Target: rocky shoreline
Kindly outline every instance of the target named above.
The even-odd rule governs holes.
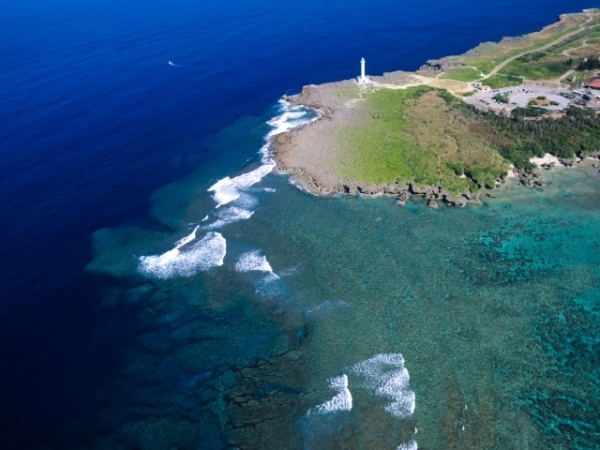
[[[405,206],[411,195],[418,196],[426,199],[430,207],[437,208],[439,203],[451,206],[464,207],[468,204],[482,204],[481,194],[494,199],[495,194],[469,191],[450,192],[438,184],[430,186],[419,186],[411,181],[399,181],[383,184],[369,184],[339,177],[337,169],[345,154],[332,144],[332,136],[342,131],[345,124],[365,116],[356,105],[361,99],[352,99],[356,102],[350,105],[347,96],[339,94],[350,89],[358,92],[356,83],[353,79],[340,82],[305,86],[300,94],[295,96],[284,95],[282,99],[292,105],[310,108],[318,112],[319,116],[317,120],[296,129],[274,136],[271,141],[275,162],[280,171],[291,174],[295,185],[316,195],[325,196],[336,194],[361,195],[383,195],[396,196],[398,205]],[[543,170],[548,170],[557,165],[569,167],[574,165],[576,161],[554,158],[550,161],[538,157],[537,165],[539,169],[531,172],[511,167],[507,174],[496,175],[494,185],[479,187],[491,190],[501,187],[510,178],[517,178],[524,187],[541,188],[545,184],[541,176]],[[391,72],[377,78],[383,81],[392,81],[406,85],[415,81],[411,73],[403,72]]]

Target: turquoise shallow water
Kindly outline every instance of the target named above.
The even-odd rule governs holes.
[[[588,161],[575,168],[543,173],[549,184],[542,189],[523,188],[514,180],[479,207],[430,209],[418,198],[402,209],[390,198],[343,197],[317,198],[291,187],[286,176],[269,175],[246,189],[234,205],[243,205],[254,213],[248,218],[198,232],[196,239],[218,230],[227,244],[222,263],[190,275],[159,279],[138,272],[139,256],[166,252],[208,214],[223,217],[226,205],[214,211],[214,201],[195,175],[167,187],[154,198],[155,217],[173,230],[104,230],[96,233],[96,257],[89,267],[94,272],[118,277],[104,299],[108,306],[139,308],[141,327],[137,350],[128,353],[123,369],[106,388],[96,425],[111,431],[88,445],[122,443],[160,449],[168,445],[225,447],[226,443],[242,448],[594,448],[600,445],[599,311],[599,173]],[[123,403],[121,393],[135,390],[144,401]]]

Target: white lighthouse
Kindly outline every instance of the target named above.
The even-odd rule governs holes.
[[[363,57],[360,62],[361,62],[361,74],[359,78],[358,76],[358,83],[361,84],[365,84],[369,81],[367,77],[366,78],[366,73],[365,68],[366,62],[364,58],[365,57]]]

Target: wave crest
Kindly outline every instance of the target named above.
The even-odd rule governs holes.
[[[224,258],[226,254],[226,240],[220,233],[214,232],[210,232],[199,241],[187,246],[185,250],[179,250],[194,239],[197,228],[191,235],[179,241],[174,248],[160,255],[143,256],[139,258],[140,263],[138,267],[139,272],[145,275],[161,279],[168,279],[176,276],[185,277],[190,277],[200,272],[209,270],[210,268],[223,265]]]
[[[404,360],[403,355],[399,354],[380,354],[357,364],[352,367],[353,372],[364,377],[366,382],[366,387],[376,395],[390,399],[392,401],[385,406],[385,410],[393,416],[401,418],[409,416],[413,414],[415,407],[415,395],[409,386],[409,374],[407,370],[404,366]]]

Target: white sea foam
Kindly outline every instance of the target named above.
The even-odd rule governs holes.
[[[350,391],[348,388],[348,378],[346,374],[342,374],[344,375],[332,378],[329,381],[330,388],[338,392],[332,399],[317,406],[309,411],[309,413],[331,413],[341,411],[348,411],[352,410],[352,396]]]
[[[318,112],[301,105],[297,105],[293,106],[288,102],[284,100],[279,101],[283,113],[280,115],[275,117],[267,122],[273,129],[267,136],[270,137],[281,133],[286,132],[298,127],[309,123],[319,118]]]
[[[272,128],[265,138],[265,143],[261,150],[263,165],[252,171],[233,178],[226,177],[218,181],[207,190],[214,193],[213,198],[217,204],[217,207],[227,204],[240,198],[244,190],[252,186],[257,183],[274,169],[275,165],[272,154],[269,150],[271,137],[298,127],[315,120],[319,117],[313,111],[303,106],[292,106],[287,102],[281,100],[280,102],[283,113],[267,122]]]
[[[395,449],[397,450],[417,450],[418,448],[416,441],[412,440],[408,442],[400,445]]]
[[[327,300],[322,303],[312,308],[306,310],[307,313],[313,315],[327,315],[341,308],[347,308],[348,304],[341,300],[329,301],[331,300]]]
[[[177,249],[181,247],[195,239],[196,239],[196,234],[199,227],[197,226],[196,226],[190,235],[187,236],[181,239],[175,243],[175,248]]]
[[[385,410],[395,417],[406,417],[413,414],[415,407],[415,395],[409,386],[409,374],[407,370],[404,366],[404,359],[401,354],[379,354],[374,357],[354,365],[352,369],[355,373],[363,376],[366,382],[365,387],[373,391],[373,393],[391,400],[391,402],[385,406]]]
[[[251,252],[248,252],[241,255],[235,266],[235,270],[239,272],[259,271],[268,272],[273,272],[272,268],[267,259],[265,255],[261,255],[259,251],[255,251]]]
[[[292,106],[290,103],[284,100],[279,100],[280,106],[283,113],[266,122],[272,129],[267,135],[265,144],[261,149],[263,164],[273,164],[273,156],[270,143],[270,138],[277,135],[294,129],[317,120],[320,116],[319,111],[313,110],[301,105]]]
[[[244,190],[259,182],[263,178],[272,171],[276,164],[270,163],[272,164],[265,164],[250,172],[245,173],[234,178],[226,177],[220,180],[208,189],[209,192],[214,192],[213,198],[219,207],[235,200],[239,198]]]
[[[146,275],[162,279],[168,279],[176,276],[187,277],[192,276],[202,271],[210,270],[210,268],[223,265],[223,261],[226,254],[226,240],[220,233],[210,232],[197,242],[189,244],[195,237],[197,227],[193,233],[177,242],[175,248],[160,255],[144,256],[140,257],[139,271]],[[180,248],[186,246],[185,250]]]
[[[236,222],[242,220],[246,220],[250,218],[253,214],[253,212],[245,209],[234,206],[225,208],[217,213],[217,220],[205,228],[213,229],[221,227],[228,224]]]

